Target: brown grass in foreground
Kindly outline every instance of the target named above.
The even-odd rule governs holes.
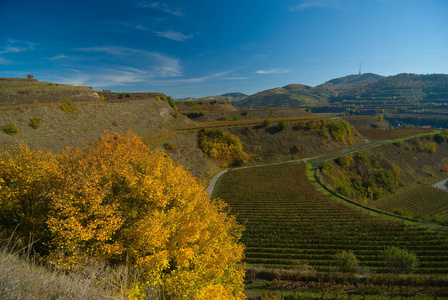
[[[32,259],[21,257],[18,252],[11,251],[4,247],[0,251],[0,297],[2,300],[19,299],[119,299],[119,297],[113,297],[111,292],[112,286],[108,289],[99,285],[107,283],[111,284],[114,276],[114,271],[105,269],[100,266],[92,266],[91,270],[67,275],[59,271],[49,270],[47,267],[36,265]]]

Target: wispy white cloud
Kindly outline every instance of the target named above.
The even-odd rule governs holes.
[[[2,51],[0,51],[0,54],[13,53],[19,53],[34,50],[36,45],[38,44],[30,42],[15,40],[8,40],[8,44],[4,47]]]
[[[157,36],[161,37],[166,38],[177,41],[184,41],[193,37],[193,35],[187,35],[189,36],[182,34],[182,33],[171,30],[169,30],[162,32],[157,32],[159,31],[154,32]]]
[[[291,71],[292,70],[284,69],[270,69],[268,70],[260,70],[255,72],[258,74],[279,74],[290,73]]]
[[[51,78],[52,81],[63,83],[78,85],[85,85],[99,87],[128,86],[138,82],[144,82],[148,80],[148,71],[130,67],[113,67],[109,66],[101,67],[79,66],[76,69],[70,68],[70,70],[59,70],[45,74],[46,77]]]
[[[221,79],[225,80],[246,80],[250,78],[247,77],[226,77]]]
[[[61,55],[57,55],[52,57],[47,58],[50,60],[58,60],[69,59],[70,57],[66,55],[63,54],[59,54]]]
[[[8,64],[12,63],[12,61],[4,58],[0,57],[0,64]]]
[[[230,70],[232,71],[219,72],[208,75],[202,77],[198,77],[181,79],[165,80],[155,81],[156,83],[161,84],[171,84],[176,83],[174,84],[191,83],[201,83],[216,79],[223,80],[243,80],[248,79],[247,77],[231,76],[226,76],[233,72],[234,72],[234,70]]]
[[[137,29],[145,31],[148,30],[148,29],[141,25],[135,25],[134,27]]]
[[[182,69],[179,63],[179,60],[157,52],[150,52],[145,50],[122,47],[114,46],[109,47],[101,47],[79,48],[74,50],[83,52],[98,53],[102,53],[117,57],[123,60],[122,64],[128,64],[129,66],[131,60],[140,66],[145,66],[160,77],[173,77],[182,75]]]
[[[172,7],[167,5],[163,3],[156,2],[148,3],[144,1],[141,1],[138,5],[141,7],[155,9],[174,16],[178,17],[182,17],[185,15],[182,11],[181,9]]]
[[[333,8],[338,7],[339,4],[341,0],[302,0],[297,3],[290,8],[293,11],[301,11],[306,9],[315,8]]]
[[[149,29],[147,28],[142,25],[138,24],[134,24],[126,23],[122,22],[121,24],[122,26],[131,30],[138,29],[136,30],[146,31]]]

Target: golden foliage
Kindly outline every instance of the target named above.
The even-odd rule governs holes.
[[[15,237],[22,240],[26,245],[30,236],[36,239],[43,241],[43,237],[46,233],[45,215],[49,207],[49,200],[52,194],[52,186],[56,177],[56,160],[53,154],[43,151],[32,151],[27,147],[23,145],[15,149],[13,148],[4,150],[0,152],[0,221],[1,229],[6,231],[3,237],[6,237],[14,233]]]
[[[244,270],[240,263],[243,255],[243,246],[238,243],[242,230],[233,217],[224,212],[225,206],[219,199],[211,203],[204,187],[181,166],[174,162],[161,151],[150,151],[138,136],[128,133],[127,135],[109,134],[84,149],[67,149],[55,157],[49,154],[30,151],[27,147],[20,150],[28,155],[29,172],[36,174],[28,180],[36,182],[34,191],[25,186],[12,194],[13,187],[2,174],[1,192],[8,195],[7,206],[17,202],[16,194],[33,193],[46,196],[48,213],[42,211],[33,217],[49,229],[49,261],[60,268],[69,270],[74,267],[79,268],[93,260],[104,260],[114,263],[127,263],[130,267],[137,268],[144,273],[140,281],[134,285],[129,295],[138,298],[148,290],[160,289],[165,295],[177,299],[205,299],[213,293],[215,299],[243,299],[243,282]],[[27,167],[18,168],[25,163],[18,157],[10,164],[18,176],[26,177]],[[40,191],[38,182],[46,182],[50,184]],[[10,177],[14,176],[13,171],[5,171]],[[7,207],[2,203],[2,212]],[[16,204],[18,210],[23,206]],[[51,174],[49,180],[45,174]]]
[[[248,161],[250,157],[250,155],[244,152],[242,143],[240,139],[236,136],[226,131],[221,130],[217,129],[203,129],[199,134],[199,148],[211,157],[219,159],[223,167],[227,167],[231,165],[240,165]]]

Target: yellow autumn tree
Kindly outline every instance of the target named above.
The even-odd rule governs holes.
[[[46,222],[46,216],[49,209],[52,196],[53,186],[57,177],[57,164],[56,157],[50,152],[41,150],[33,151],[26,146],[22,145],[16,148],[3,149],[0,153],[0,228],[2,231],[1,239],[6,239],[13,235],[15,239],[21,243],[21,246],[27,245],[31,242],[36,241],[40,242],[34,244],[39,252],[46,252],[43,250],[46,241],[50,238]]]
[[[60,268],[70,269],[75,266],[81,266],[94,258],[116,263],[125,263],[142,271],[142,276],[129,292],[130,297],[140,298],[149,297],[148,293],[161,293],[169,299],[209,299],[210,294],[216,299],[244,299],[243,288],[244,270],[240,263],[243,256],[243,246],[238,243],[242,230],[233,217],[225,212],[225,205],[218,200],[211,202],[202,184],[181,166],[175,163],[161,151],[150,151],[137,135],[129,133],[124,136],[117,134],[108,134],[84,149],[66,149],[57,156],[58,178],[53,185],[50,212],[47,224],[52,236],[49,260]]]
[[[237,166],[242,164],[248,161],[250,157],[243,149],[243,145],[241,141],[237,136],[230,133],[230,132],[218,129],[204,129],[199,132],[199,148],[211,157],[219,159],[223,167],[233,166]]]

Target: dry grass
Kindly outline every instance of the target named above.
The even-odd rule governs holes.
[[[20,130],[18,134],[12,136],[0,131],[0,149],[23,142],[33,148],[44,148],[56,153],[67,145],[71,147],[82,146],[87,142],[103,136],[105,131],[116,132],[123,134],[130,130],[144,138],[173,131],[179,128],[190,126],[194,123],[183,116],[175,119],[173,110],[165,101],[155,100],[136,100],[129,102],[81,104],[75,101],[79,113],[70,114],[63,111],[56,105],[33,107],[5,110],[0,110],[0,128],[7,124],[15,123]],[[41,125],[36,130],[29,126],[29,120],[34,118],[41,118]]]
[[[118,299],[122,297],[112,297],[111,287],[105,288],[104,283],[111,280],[110,279],[113,274],[100,266],[92,266],[92,269],[73,273],[67,275],[55,270],[50,270],[46,267],[35,264],[33,260],[16,252],[8,250],[6,246],[0,250],[0,298],[5,300],[10,299]]]

